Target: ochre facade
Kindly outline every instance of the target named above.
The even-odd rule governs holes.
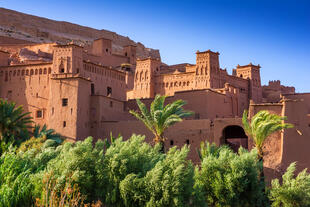
[[[196,52],[196,64],[181,64],[169,66],[161,62],[160,58],[151,58],[141,59],[137,58],[136,45],[130,45],[123,47],[121,55],[113,53],[111,40],[102,38],[94,41],[92,45],[84,47],[72,44],[65,45],[51,44],[38,44],[0,45],[0,97],[24,106],[25,111],[31,112],[35,122],[41,125],[46,124],[70,140],[80,140],[90,136],[97,138],[104,138],[109,136],[111,131],[114,135],[121,134],[127,139],[132,133],[145,134],[147,141],[151,142],[153,136],[144,126],[127,112],[131,109],[137,109],[135,99],[139,98],[149,106],[156,94],[167,95],[167,103],[180,99],[186,100],[188,104],[184,108],[195,112],[195,115],[172,127],[164,134],[167,138],[166,147],[179,146],[190,144],[192,149],[189,156],[194,162],[198,162],[196,151],[202,141],[208,140],[217,144],[228,144],[234,149],[241,145],[247,148],[251,148],[252,144],[243,131],[241,117],[244,110],[249,108],[251,116],[260,110],[265,109],[280,115],[288,116],[288,122],[293,123],[296,128],[285,130],[284,132],[272,135],[265,147],[266,153],[266,169],[271,169],[271,173],[278,172],[284,169],[290,162],[297,161],[300,167],[310,167],[310,159],[306,158],[310,132],[310,94],[296,94],[294,87],[281,86],[280,81],[270,81],[268,86],[261,86],[260,65],[237,65],[230,76],[227,70],[220,67],[219,58],[219,53],[210,51]]]

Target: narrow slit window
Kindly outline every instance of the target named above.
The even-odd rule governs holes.
[[[112,88],[111,87],[107,87],[107,96],[111,96],[112,94]]]

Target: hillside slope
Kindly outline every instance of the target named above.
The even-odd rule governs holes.
[[[147,48],[141,43],[137,43],[129,38],[107,30],[99,30],[63,21],[57,21],[22,13],[4,8],[0,8],[0,44],[16,44],[29,42],[40,43],[47,43],[52,42],[65,43],[72,42],[83,45],[89,45],[93,40],[101,37],[111,39],[113,44],[113,53],[119,53],[125,45],[137,45],[137,57],[142,58],[150,56],[156,58],[160,58],[159,50]]]

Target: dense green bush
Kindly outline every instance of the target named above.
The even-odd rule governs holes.
[[[34,190],[37,182],[42,182],[41,177],[37,178],[37,174],[46,168],[47,164],[51,159],[55,158],[58,154],[58,150],[50,146],[48,142],[41,147],[40,152],[37,151],[37,149],[31,149],[25,152],[21,152],[17,154],[14,152],[8,152],[4,154],[0,157],[0,206],[30,206],[34,203],[35,192]]]
[[[30,177],[33,167],[31,161],[23,158],[13,153],[7,153],[0,158],[0,207],[9,206],[29,206],[33,203],[32,196],[32,184],[30,181]]]
[[[272,186],[270,190],[270,196],[269,194],[270,199],[273,203],[272,204],[273,207],[306,207],[310,206],[310,174],[308,174],[306,169],[301,172],[296,176],[293,175],[296,169],[296,164],[292,163],[287,169],[286,173],[282,177],[283,180],[281,185],[278,179],[272,180]]]
[[[150,207],[177,206],[189,206],[194,202],[193,198],[194,188],[193,190],[194,182],[194,168],[191,162],[187,158],[189,148],[185,147],[178,151],[175,147],[170,149],[164,159],[157,162],[153,169],[147,172],[145,176],[141,178],[141,175],[132,173],[126,176],[126,177],[120,184],[121,196],[126,207],[127,206],[146,206]]]
[[[33,137],[37,138],[44,137],[47,139],[50,139],[55,141],[59,144],[61,144],[63,141],[60,134],[56,133],[57,132],[53,129],[48,129],[46,124],[45,123],[41,129],[41,127],[40,125],[36,125],[34,128],[33,133]]]
[[[262,168],[262,163],[258,161],[256,149],[249,152],[240,148],[238,154],[234,153],[226,146],[218,147],[214,144],[205,143],[201,145],[199,152],[202,160],[201,165],[194,167],[191,161],[187,159],[189,149],[186,145],[181,149],[173,147],[166,154],[160,153],[160,145],[152,146],[145,142],[143,136],[133,135],[129,140],[123,141],[122,138],[112,139],[110,144],[106,141],[97,141],[94,146],[92,138],[88,138],[83,141],[72,143],[68,142],[58,146],[57,142],[43,138],[33,139],[26,142],[16,151],[12,149],[4,154],[0,158],[0,206],[33,206],[37,200],[37,205],[42,206],[46,201],[66,199],[67,204],[76,200],[81,203],[92,203],[97,201],[109,206],[129,207],[150,206],[160,207],[181,206],[218,206],[237,207],[268,206],[264,183],[259,178],[259,173]],[[277,179],[273,181],[269,196],[274,207],[310,206],[310,175],[304,171],[294,177],[295,164],[291,164],[284,176],[282,185]],[[70,196],[75,198],[70,200]]]
[[[102,168],[102,172],[98,173],[99,179],[101,184],[101,188],[104,189],[102,196],[105,202],[114,206],[123,206],[123,199],[122,201],[119,187],[121,182],[128,176],[136,175],[139,178],[144,177],[148,171],[154,168],[155,164],[159,161],[164,159],[164,154],[159,152],[161,146],[157,145],[154,147],[151,146],[144,141],[144,137],[140,136],[133,135],[130,140],[124,141],[120,138],[116,139],[112,145],[107,149],[105,156],[104,163],[104,167]]]
[[[199,150],[204,152],[204,157],[202,157],[201,169],[197,168],[195,174],[196,183],[195,187],[202,190],[205,196],[207,203],[212,206],[229,206],[233,207],[260,206],[266,206],[266,198],[264,192],[264,183],[260,182],[258,178],[262,165],[257,159],[257,153],[255,149],[249,152],[244,149],[240,148],[238,154],[234,153],[228,147],[221,147],[216,149],[215,145],[206,144],[208,145],[202,145],[203,149]]]
[[[24,142],[18,147],[17,152],[25,152],[29,150],[35,150],[36,152],[40,152],[43,145],[46,140],[46,138],[47,137],[43,136],[38,138],[32,137],[28,140]]]
[[[29,116],[30,112],[24,113],[23,108],[22,106],[18,106],[13,102],[9,102],[0,98],[0,155],[8,150],[9,146],[12,145],[18,145],[23,141],[29,138],[28,129],[30,129],[33,122],[32,121],[32,117]]]
[[[96,192],[99,191],[97,179],[96,172],[97,168],[103,166],[103,159],[104,141],[98,141],[94,147],[93,144],[93,139],[90,137],[83,141],[79,141],[75,143],[68,142],[63,145],[59,147],[59,155],[54,159],[49,162],[46,169],[43,173],[51,174],[58,184],[55,187],[59,192],[65,187],[67,179],[70,177],[72,184],[77,184],[80,189],[80,191],[83,195],[87,196],[87,201],[94,200],[96,199]]]

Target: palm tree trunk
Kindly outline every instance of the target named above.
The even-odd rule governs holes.
[[[161,153],[165,153],[165,145],[164,138],[162,136],[155,134],[155,139],[154,137],[153,141],[155,144],[159,143],[160,145],[160,151]]]
[[[259,174],[260,180],[260,181],[264,182],[265,180],[264,171],[264,167],[263,163],[264,165],[263,161],[264,163],[263,156],[263,152],[262,148],[258,147],[257,146],[258,156],[259,163],[260,161],[262,165],[262,169],[261,169]]]
[[[160,141],[161,148],[160,151],[161,153],[165,153],[165,142],[164,141]]]

